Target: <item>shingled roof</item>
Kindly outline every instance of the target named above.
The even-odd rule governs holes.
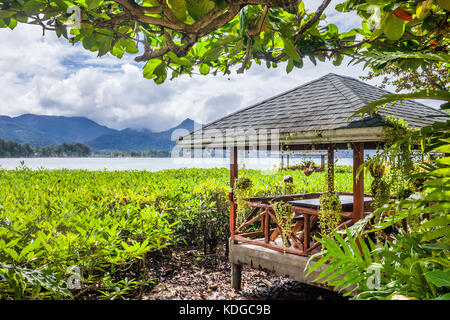
[[[243,131],[278,130],[279,134],[294,133],[311,137],[311,132],[321,132],[326,141],[322,142],[332,142],[333,138],[345,132],[347,137],[350,132],[356,133],[353,129],[364,128],[364,141],[382,141],[382,128],[386,124],[382,121],[383,117],[391,115],[406,120],[411,128],[419,128],[434,123],[435,119],[428,117],[436,115],[441,116],[446,115],[446,113],[411,100],[396,103],[395,106],[389,104],[371,117],[367,114],[363,119],[359,116],[352,118],[349,122],[348,118],[359,109],[372,101],[379,100],[381,96],[390,92],[386,91],[350,77],[330,73],[322,77],[228,115],[205,126],[201,129],[182,138],[178,142],[179,146],[193,141],[208,131],[220,132],[224,133],[228,130],[227,136],[232,135],[233,129],[240,136]],[[202,141],[202,146],[208,145],[207,141]],[[339,142],[344,142],[345,138],[340,138]],[[309,139],[304,139],[303,143],[308,143]],[[357,140],[348,138],[348,142]],[[360,136],[362,131],[358,130]]]

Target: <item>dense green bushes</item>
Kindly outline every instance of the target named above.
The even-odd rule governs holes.
[[[106,298],[126,296],[139,286],[149,282],[149,275],[145,273],[145,254],[176,246],[187,246],[202,249],[206,255],[214,253],[218,245],[224,242],[229,236],[228,196],[229,169],[191,169],[167,170],[158,172],[136,171],[32,170],[21,167],[15,170],[0,170],[0,264],[0,297],[7,298],[82,297],[84,293],[93,292]],[[307,178],[301,171],[265,172],[244,169],[241,173],[254,181],[255,195],[281,194],[283,175],[289,174],[294,177],[295,192],[321,191],[323,187],[324,173],[315,173]],[[352,187],[351,169],[336,174],[337,190],[350,191]],[[73,288],[67,291],[67,284],[70,279],[81,285],[81,289]]]
[[[0,138],[0,157],[30,157],[34,155],[34,153],[33,149],[30,145],[26,144],[21,144],[17,142],[11,140],[7,141],[3,139]]]
[[[93,150],[87,145],[82,143],[77,142],[71,143],[63,143],[59,145],[40,146],[32,147],[28,144],[24,143],[19,143],[12,140],[7,141],[0,138],[0,157],[4,158],[15,157],[50,157],[54,156],[63,157],[86,157],[92,155]]]
[[[399,163],[408,165],[409,161],[398,160],[398,155],[403,156],[404,150],[419,145],[424,156],[423,160],[416,164],[416,169],[402,179],[397,180],[397,185],[390,185],[398,194],[398,199],[388,199],[385,204],[345,231],[334,232],[332,236],[324,236],[318,240],[324,245],[321,253],[310,258],[312,265],[309,269],[310,273],[327,262],[327,266],[316,279],[341,289],[353,290],[356,299],[403,299],[450,300],[450,237],[450,135],[450,121],[433,124],[400,137],[396,143],[377,156],[377,160],[383,157],[394,158]],[[439,159],[427,159],[424,155],[433,150],[441,151],[444,156]],[[401,192],[406,187],[415,186],[402,198]],[[405,169],[393,166],[392,171]],[[374,233],[384,237],[373,237]],[[381,162],[372,160],[372,164]],[[401,175],[402,172],[392,173]]]

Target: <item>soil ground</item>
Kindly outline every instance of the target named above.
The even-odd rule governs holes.
[[[242,272],[242,290],[238,292],[232,289],[230,284],[231,268],[227,258],[223,255],[202,256],[199,252],[193,250],[189,251],[177,251],[170,257],[161,256],[152,258],[147,265],[152,265],[148,275],[158,279],[158,283],[143,295],[142,299],[161,300],[213,300],[217,299],[224,300],[331,300],[346,300],[340,295],[331,291],[270,274],[244,266]]]

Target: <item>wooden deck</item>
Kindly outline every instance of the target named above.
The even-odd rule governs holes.
[[[230,239],[230,248],[229,259],[232,264],[232,287],[237,290],[241,290],[241,278],[242,266],[244,265],[270,273],[289,278],[293,280],[305,283],[330,290],[334,290],[333,287],[327,286],[318,282],[312,281],[319,275],[322,270],[326,268],[326,265],[323,265],[307,276],[305,269],[309,257],[280,252],[260,246],[247,243],[236,243]]]

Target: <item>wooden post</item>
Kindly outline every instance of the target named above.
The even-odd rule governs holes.
[[[324,171],[325,165],[325,156],[323,153],[321,156],[321,170]]]
[[[230,207],[230,231],[231,237],[233,237],[235,233],[236,225],[236,205],[234,201],[233,192],[233,188],[236,180],[238,176],[238,150],[236,146],[230,149],[230,191],[229,195]]]
[[[233,187],[234,187],[235,180],[238,176],[238,151],[237,146],[230,148],[230,186]]]
[[[303,251],[305,251],[309,248],[310,242],[310,215],[306,214],[303,214],[304,220],[304,226],[303,224],[304,229],[303,236],[304,234],[303,241]]]
[[[284,161],[284,157],[282,153],[281,158],[281,170],[283,170]]]
[[[287,160],[286,158],[287,162],[287,167],[286,167],[288,171],[289,167],[289,154],[287,154]]]
[[[334,185],[334,150],[333,145],[329,145],[328,148],[328,178],[327,176],[328,182],[328,192],[330,193],[334,193],[335,190]]]
[[[270,233],[270,224],[269,215],[267,211],[266,211],[263,216],[262,219],[264,219],[264,233],[265,243],[269,243],[270,241],[270,237],[269,239]]]
[[[231,284],[232,288],[237,291],[239,291],[241,288],[241,280],[242,266],[239,264],[232,263],[231,274],[231,279],[232,277]]]
[[[354,223],[364,217],[364,174],[363,170],[357,175],[358,168],[363,164],[364,160],[364,143],[358,142],[353,144],[353,221]]]
[[[231,244],[235,242],[233,239],[235,234],[236,224],[236,205],[234,201],[233,193],[233,189],[235,181],[238,177],[238,149],[236,145],[230,149],[230,192],[229,196],[230,200],[230,224]],[[232,263],[231,274],[231,285],[233,289],[237,290],[241,290],[241,277],[242,267],[241,265]]]

